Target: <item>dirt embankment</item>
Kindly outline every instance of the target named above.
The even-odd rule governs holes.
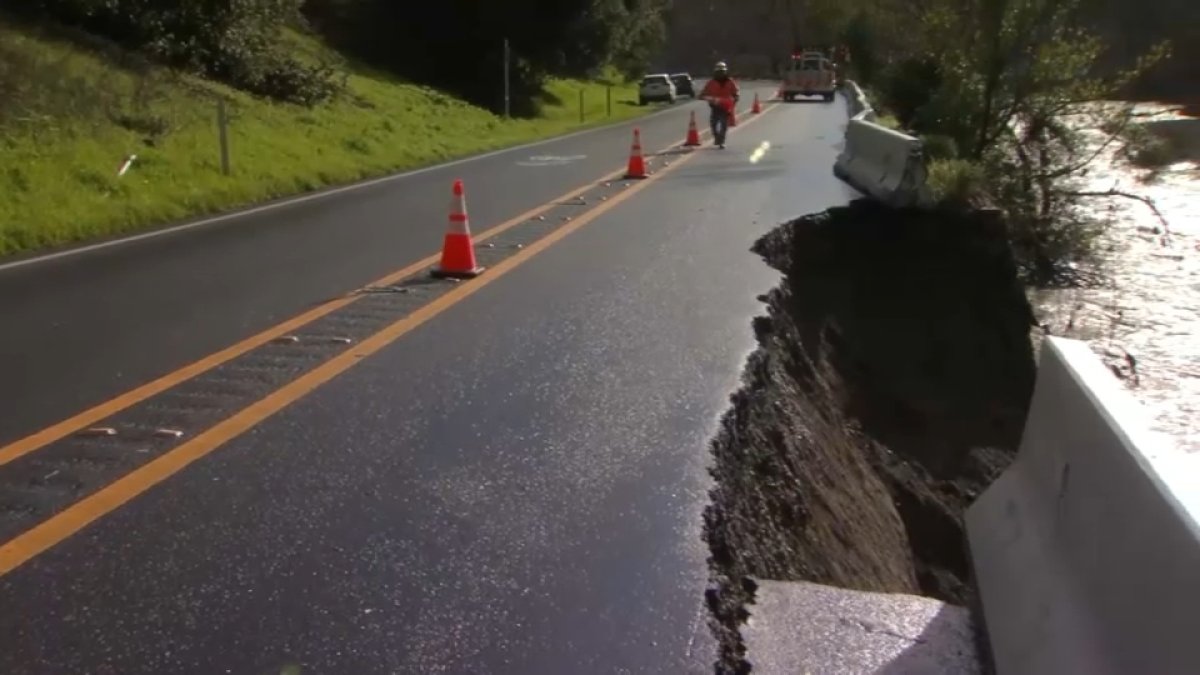
[[[712,626],[722,646],[717,672],[746,672],[738,629],[754,597],[751,579],[804,580],[861,590],[925,594],[962,606],[972,601],[961,512],[1010,461],[1018,444],[1034,381],[1035,365],[1028,335],[1034,317],[1019,282],[1001,224],[985,215],[961,216],[897,213],[863,201],[783,225],[757,243],[755,250],[787,277],[766,299],[770,311],[754,325],[761,346],[749,360],[743,390],[736,394],[713,446],[715,487],[705,521],[714,580],[708,594]]]

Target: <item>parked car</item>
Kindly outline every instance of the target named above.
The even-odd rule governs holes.
[[[670,76],[675,85],[678,96],[687,96],[694,99],[697,93],[694,87],[694,81],[691,75],[687,73],[677,73]]]
[[[639,105],[644,105],[652,101],[663,101],[671,103],[676,102],[677,94],[675,85],[667,74],[652,74],[644,77],[639,88]]]

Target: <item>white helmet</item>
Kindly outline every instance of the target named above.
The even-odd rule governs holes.
[[[716,63],[714,70],[718,72],[727,71],[728,69],[726,62],[720,61]]]

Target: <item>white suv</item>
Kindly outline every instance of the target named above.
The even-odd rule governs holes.
[[[639,91],[639,105],[645,105],[651,101],[663,101],[674,103],[677,97],[676,87],[668,74],[652,74],[643,78]]]

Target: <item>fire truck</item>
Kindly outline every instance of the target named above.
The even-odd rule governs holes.
[[[792,101],[799,97],[821,96],[826,102],[832,102],[841,83],[841,71],[840,64],[845,58],[845,48],[822,48],[810,47],[793,50],[781,90],[784,101]]]

